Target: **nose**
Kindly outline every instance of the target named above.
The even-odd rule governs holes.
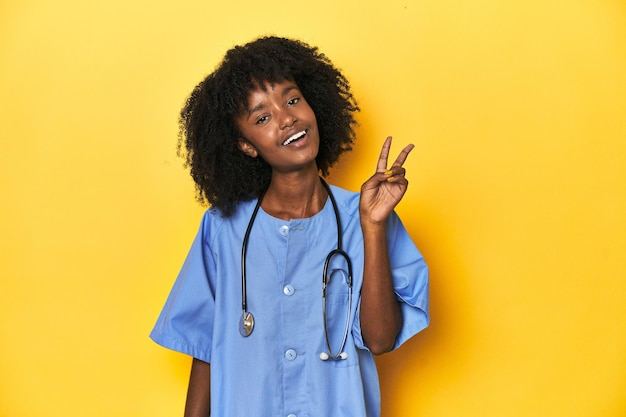
[[[283,129],[288,128],[294,125],[297,120],[297,117],[288,109],[284,109],[280,112],[279,116],[279,120],[280,128]]]

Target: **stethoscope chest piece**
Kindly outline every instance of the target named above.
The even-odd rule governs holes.
[[[241,317],[239,324],[239,330],[240,334],[244,337],[248,337],[252,332],[254,328],[254,319],[253,315],[249,312],[244,311]]]

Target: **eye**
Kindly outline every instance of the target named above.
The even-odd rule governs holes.
[[[289,99],[287,103],[289,106],[293,106],[294,105],[300,101],[300,99],[299,97],[295,97],[290,99]]]
[[[265,116],[260,116],[260,117],[256,119],[255,124],[264,124],[269,118],[269,116],[263,115]]]

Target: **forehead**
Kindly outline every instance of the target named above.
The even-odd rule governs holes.
[[[299,88],[295,81],[284,79],[285,80],[272,82],[272,81],[257,82],[255,81],[252,86],[248,89],[247,93],[246,102],[241,103],[242,111],[248,110],[264,99],[268,94],[277,92],[279,94],[284,95],[293,90]]]

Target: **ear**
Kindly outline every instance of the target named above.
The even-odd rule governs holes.
[[[248,156],[255,158],[259,155],[257,151],[251,143],[246,140],[242,138],[238,138],[237,141],[237,145],[242,152]]]

